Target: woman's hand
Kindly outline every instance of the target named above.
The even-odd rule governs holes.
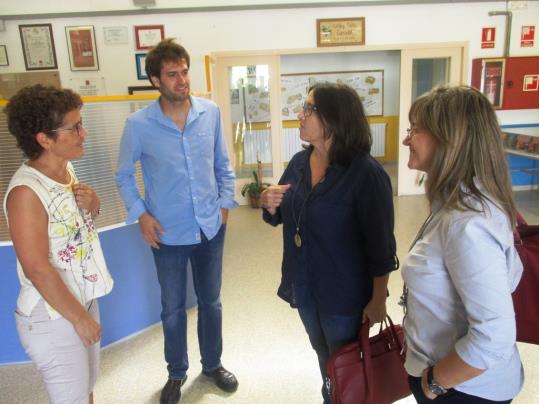
[[[100,340],[102,331],[100,326],[92,317],[88,312],[84,311],[84,314],[73,323],[74,328],[77,333],[86,347],[96,343]]]
[[[433,400],[438,397],[438,396],[431,392],[429,388],[428,389],[427,376],[428,368],[427,368],[423,370],[421,378],[421,386],[424,394],[428,399]]]
[[[290,183],[285,185],[272,185],[262,192],[261,197],[261,201],[262,205],[271,215],[275,215],[277,208],[281,205],[284,195],[290,187]]]
[[[364,322],[368,319],[371,326],[384,320],[387,316],[386,305],[387,293],[388,295],[387,289],[389,274],[384,275],[373,278],[373,287],[372,298],[366,306],[363,312],[363,317],[362,321]]]
[[[86,184],[83,183],[73,184],[72,188],[78,207],[86,210],[90,212],[94,216],[96,216],[100,206],[100,202],[99,198],[93,188]]]
[[[384,297],[383,301],[376,301],[372,299],[363,310],[363,323],[368,319],[371,326],[377,323],[381,322],[386,318],[387,314],[386,305],[386,301]]]

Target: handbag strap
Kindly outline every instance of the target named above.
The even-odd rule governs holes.
[[[365,384],[367,388],[369,400],[370,404],[374,404],[373,389],[374,375],[373,375],[370,345],[369,340],[369,334],[370,324],[368,318],[362,325],[360,331],[360,343],[361,353],[363,360],[362,360],[366,382]]]
[[[359,335],[360,346],[363,359],[363,363],[364,373],[366,377],[366,383],[369,399],[371,404],[374,404],[373,388],[374,378],[371,353],[369,338],[369,334],[370,324],[368,318],[367,321],[362,324]],[[383,321],[390,330],[391,334],[399,352],[402,352],[403,347],[398,337],[396,328],[391,318],[388,314]],[[382,331],[382,327],[381,325],[379,335]]]

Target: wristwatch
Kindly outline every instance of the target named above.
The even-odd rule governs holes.
[[[437,396],[443,395],[443,394],[447,393],[447,389],[446,389],[435,381],[434,379],[433,372],[434,366],[430,366],[428,369],[427,374],[427,385],[430,391]]]

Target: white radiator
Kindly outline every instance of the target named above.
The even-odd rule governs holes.
[[[271,133],[270,129],[264,129],[262,130],[248,130],[244,132],[243,142],[244,154],[244,164],[257,164],[257,156],[262,163],[272,163],[271,147],[272,149],[271,140]]]
[[[386,123],[377,123],[373,124],[370,124],[370,127],[372,135],[372,140],[371,155],[374,157],[381,157],[385,156],[385,147],[386,127]]]

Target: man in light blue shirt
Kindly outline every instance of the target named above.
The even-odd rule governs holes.
[[[168,39],[160,42],[146,57],[146,71],[152,85],[162,94],[156,102],[134,113],[127,119],[121,143],[116,180],[119,191],[128,211],[127,224],[138,220],[143,237],[152,248],[161,289],[162,319],[169,378],[161,393],[160,403],[177,403],[181,395],[180,389],[187,377],[188,362],[186,336],[186,269],[190,260],[198,305],[198,332],[203,373],[212,379],[223,390],[230,392],[237,390],[238,383],[234,375],[221,365],[222,343],[222,310],[220,300],[223,246],[228,209],[238,206],[234,199],[234,176],[227,154],[219,109],[212,101],[190,96],[189,55],[183,47]],[[140,195],[135,176],[135,164],[139,160],[141,164],[145,190],[144,200]]]

